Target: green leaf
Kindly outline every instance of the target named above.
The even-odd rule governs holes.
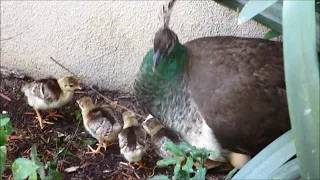
[[[28,159],[24,158],[19,158],[15,160],[12,165],[12,170],[13,176],[15,180],[20,180],[25,179],[34,173],[38,168],[38,166],[32,161]]]
[[[193,146],[192,146],[186,142],[184,141],[178,144],[178,148],[180,149],[187,154],[191,152],[191,151],[195,151],[197,149]]]
[[[185,171],[181,170],[181,172],[180,170],[176,176],[174,176],[174,178],[176,180],[189,180],[190,179],[189,174]]]
[[[179,173],[181,170],[181,161],[180,161],[176,163],[174,170],[174,177],[176,177]]]
[[[81,110],[77,110],[72,113],[71,112],[72,117],[73,115],[77,121],[82,121],[82,115]]]
[[[0,146],[0,177],[5,170],[6,169],[5,164],[7,156],[7,153],[6,146]]]
[[[5,145],[7,142],[7,135],[5,130],[4,127],[0,127],[0,146]]]
[[[243,8],[240,13],[239,16],[238,21],[238,25],[239,25],[249,20],[258,14],[262,12],[269,7],[278,1],[278,0],[259,1],[256,0],[250,0]]]
[[[292,138],[291,131],[290,130],[278,138],[270,144],[259,153],[252,159],[243,167],[239,171],[232,179],[266,179],[276,170],[282,165],[296,154]]]
[[[36,171],[33,171],[29,176],[28,180],[37,180],[37,175]]]
[[[194,162],[193,161],[192,157],[189,156],[187,159],[186,164],[182,167],[182,171],[183,170],[189,173],[193,173],[194,172],[193,167]]]
[[[0,114],[0,127],[5,126],[10,120],[9,116],[2,114]]]
[[[169,176],[162,175],[159,175],[155,176],[148,180],[171,180],[167,177]]]
[[[174,164],[175,164],[181,160],[178,158],[165,158],[161,160],[160,159],[157,163],[157,166],[168,166]]]
[[[207,169],[202,167],[203,168],[200,168],[196,171],[195,176],[190,179],[195,180],[205,180]]]
[[[317,40],[316,31],[315,2],[314,0],[308,1],[283,1],[283,41],[286,88],[291,123],[296,150],[302,178],[300,179],[319,179],[320,175],[320,161],[320,149],[319,101],[319,60],[317,56],[316,41]]]
[[[300,179],[299,165],[298,162],[297,158],[296,158],[292,160],[283,165],[279,168],[271,175],[267,178],[270,179],[276,179],[280,180],[285,179]]]
[[[172,153],[178,156],[182,156],[186,157],[186,153],[181,150],[178,145],[177,145],[172,142],[167,142],[165,145],[168,150]]]
[[[45,174],[44,166],[43,164],[38,157],[36,147],[33,145],[32,144],[31,150],[30,157],[33,162],[40,167],[38,169],[37,171],[40,177],[40,179],[44,179],[46,177]]]
[[[14,131],[13,126],[12,128],[12,124],[13,123],[9,122],[3,127],[5,127],[6,133],[7,135],[11,135]]]
[[[265,34],[263,38],[266,39],[270,40],[270,39],[280,36],[281,34],[273,30],[268,31],[266,34]]]
[[[42,180],[62,180],[62,174],[61,173],[56,171],[52,169],[49,169],[48,174],[49,175]]]

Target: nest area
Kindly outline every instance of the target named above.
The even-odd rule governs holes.
[[[108,147],[107,150],[101,149],[103,155],[99,154],[96,155],[84,154],[89,150],[85,142],[96,140],[86,132],[81,121],[77,120],[74,114],[79,108],[76,104],[75,100],[85,96],[90,96],[96,104],[101,104],[105,103],[104,99],[91,90],[85,90],[75,93],[73,100],[61,108],[54,110],[63,115],[65,119],[57,119],[51,118],[47,121],[54,123],[53,125],[46,124],[42,130],[39,126],[39,124],[35,118],[35,114],[32,108],[27,104],[26,99],[20,89],[22,85],[33,80],[33,79],[15,72],[8,73],[2,69],[0,80],[0,110],[8,115],[15,131],[12,135],[13,138],[8,140],[7,149],[7,161],[6,169],[2,176],[2,179],[12,179],[11,165],[14,160],[20,157],[25,157],[29,158],[32,145],[36,146],[40,160],[45,164],[53,159],[54,156],[64,147],[63,153],[59,153],[56,170],[62,173],[62,179],[91,179],[89,180],[102,179],[129,179],[146,179],[154,174],[157,175],[172,175],[173,167],[150,169],[134,169],[120,162],[127,162],[120,153],[118,143]],[[147,116],[138,107],[135,99],[133,95],[114,91],[99,91],[99,92],[109,99],[118,103],[142,115]],[[142,161],[149,167],[154,167],[159,158],[150,142],[150,138],[147,139],[149,148]],[[226,173],[210,173],[210,170],[207,174],[207,179],[224,179]],[[123,110],[119,108],[115,108],[115,113],[120,119]],[[65,172],[66,169],[72,167],[79,167],[71,172]],[[41,111],[42,116],[45,117],[45,111]],[[97,148],[95,143],[90,146]],[[145,119],[139,118],[139,123]]]

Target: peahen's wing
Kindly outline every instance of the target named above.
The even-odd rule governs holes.
[[[193,100],[207,123],[222,146],[236,152],[255,154],[271,142],[290,128],[288,109],[285,94],[285,87],[283,63],[282,46],[280,42],[270,41],[258,39],[231,37],[211,37],[209,38],[200,38],[189,42],[185,44],[189,52],[190,62],[187,73],[189,80],[187,86]]]

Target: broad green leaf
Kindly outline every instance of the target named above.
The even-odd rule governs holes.
[[[266,39],[270,40],[270,39],[280,36],[281,34],[273,30],[268,31],[266,34],[265,34],[263,38]]]
[[[4,127],[0,127],[0,146],[5,145],[7,143],[7,139],[6,135],[7,135],[5,130]]]
[[[37,175],[36,171],[33,171],[29,176],[28,180],[37,180]]]
[[[178,145],[175,144],[171,142],[167,142],[165,145],[168,150],[175,155],[180,156],[184,156],[185,158],[186,154],[186,153],[181,150]]]
[[[0,177],[5,170],[6,169],[5,164],[7,156],[7,153],[6,146],[0,146]]]
[[[163,175],[158,175],[156,176],[155,176],[148,180],[170,180],[167,176]]]
[[[26,179],[28,177],[38,169],[38,166],[32,161],[28,159],[24,158],[19,158],[15,160],[12,165],[12,170],[13,176],[15,180],[19,180]]]
[[[193,161],[192,157],[189,156],[187,159],[186,164],[182,167],[182,171],[183,170],[189,173],[193,173],[194,172],[193,167],[194,162]]]
[[[293,136],[302,178],[300,179],[318,179],[320,176],[320,164],[319,160],[320,150],[320,145],[319,104],[319,61],[317,56],[316,41],[316,29],[315,6],[315,0],[311,0],[307,1],[283,1],[283,38],[285,74],[286,86],[288,103]]]
[[[1,114],[0,115],[0,127],[1,127],[7,124],[10,120],[10,119],[7,115]]]
[[[200,168],[196,171],[195,176],[190,179],[192,180],[205,180],[207,169],[203,167],[201,168]]]
[[[161,160],[160,159],[157,163],[157,166],[167,166],[175,164],[181,160],[177,158],[165,158]]]
[[[245,6],[244,6],[239,15],[238,21],[238,25],[239,25],[249,20],[258,14],[262,12],[269,7],[278,1],[279,0],[267,0],[263,1],[255,0],[249,0]]]
[[[243,167],[239,171],[232,179],[267,179],[275,171],[287,161],[291,158],[296,154],[295,149],[292,138],[291,129],[278,138],[270,144],[259,153],[252,159]]]
[[[273,174],[268,177],[268,179],[275,179],[279,180],[286,179],[299,179],[300,177],[299,166],[297,158],[294,159],[288,162],[276,170]]]

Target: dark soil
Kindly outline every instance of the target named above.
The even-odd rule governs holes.
[[[12,179],[11,164],[17,157],[30,157],[30,151],[32,144],[37,147],[38,154],[41,160],[44,164],[52,160],[59,150],[64,149],[59,155],[56,170],[62,173],[62,179],[78,180],[87,179],[92,180],[111,179],[146,179],[152,175],[154,170],[141,169],[137,170],[122,164],[119,162],[127,162],[120,153],[118,143],[107,148],[107,150],[101,149],[101,151],[104,155],[98,154],[93,156],[89,154],[84,154],[89,150],[86,144],[82,140],[95,140],[85,130],[81,121],[77,121],[73,113],[79,109],[76,104],[75,100],[85,95],[91,96],[97,104],[101,104],[106,101],[91,90],[86,90],[76,93],[73,100],[61,108],[54,110],[65,117],[65,119],[57,119],[51,118],[47,121],[55,123],[53,124],[44,124],[44,129],[40,128],[38,121],[34,119],[36,115],[31,107],[29,107],[23,94],[20,89],[23,84],[32,81],[32,79],[17,73],[10,73],[2,71],[0,81],[0,92],[11,99],[10,100],[0,96],[0,111],[9,115],[12,124],[15,131],[12,135],[12,137],[18,136],[22,139],[11,138],[7,145],[7,168],[2,176],[2,179]],[[146,116],[138,107],[133,95],[112,91],[98,91],[112,101],[116,101],[120,104],[140,114]],[[149,150],[143,158],[143,162],[149,167],[153,167],[159,159],[150,143],[149,144]],[[156,168],[153,173],[157,175],[161,174],[171,175],[173,168],[169,167],[167,168]],[[225,173],[220,174],[208,172],[208,179],[224,179]],[[81,167],[72,172],[65,172],[66,168],[78,166]],[[122,109],[115,108],[116,115],[121,118]],[[41,111],[42,117],[46,117],[46,111]],[[91,147],[96,148],[95,142]],[[139,121],[144,120],[140,117]]]

